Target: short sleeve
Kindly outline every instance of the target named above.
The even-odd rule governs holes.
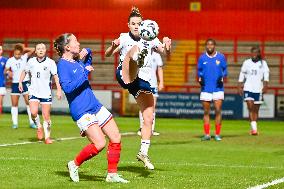
[[[6,63],[5,68],[7,69],[11,68],[12,58],[9,58]]]
[[[56,75],[57,73],[57,67],[55,63],[55,61],[51,60],[51,71],[50,71],[52,75]]]

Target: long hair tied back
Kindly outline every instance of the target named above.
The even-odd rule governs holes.
[[[128,18],[128,23],[132,17],[140,17],[143,21],[143,18],[138,8],[134,6],[133,6],[131,10],[130,14]]]
[[[68,44],[70,40],[70,36],[73,34],[69,33],[66,33],[61,35],[56,39],[55,40],[53,44],[56,51],[59,56],[61,57],[65,51],[64,47]]]

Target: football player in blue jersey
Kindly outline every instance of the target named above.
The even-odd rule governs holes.
[[[203,116],[204,124],[204,136],[202,137],[202,141],[209,140],[211,139],[210,132],[210,105],[213,100],[215,111],[215,141],[221,141],[220,133],[221,129],[221,123],[222,117],[221,113],[222,107],[222,103],[224,99],[224,79],[227,75],[227,64],[225,56],[221,53],[216,51],[215,47],[217,42],[213,39],[209,39],[205,41],[206,51],[199,57],[198,64],[198,80],[201,86],[201,90],[200,99],[202,101],[204,112],[204,118]]]

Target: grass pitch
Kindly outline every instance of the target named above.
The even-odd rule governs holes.
[[[26,115],[20,115],[19,129],[15,130],[11,128],[10,114],[5,114],[0,116],[0,156],[0,188],[110,188],[194,188],[218,189],[222,188],[235,189],[245,188],[269,182],[284,177],[284,123],[280,121],[259,121],[260,136],[249,136],[249,125],[247,121],[236,121],[224,120],[222,134],[224,140],[220,142],[210,141],[201,143],[200,138],[202,131],[202,120],[182,119],[157,119],[156,126],[161,135],[157,137],[152,137],[149,155],[155,167],[155,171],[148,171],[135,158],[140,146],[140,138],[135,134],[122,136],[122,151],[119,172],[124,178],[131,180],[129,184],[106,183],[105,179],[107,167],[106,150],[102,151],[99,155],[84,163],[79,169],[80,183],[72,183],[66,168],[66,163],[74,157],[88,142],[86,138],[80,138],[79,130],[69,116],[52,116],[52,138],[56,140],[51,146],[36,142],[36,131],[28,127],[28,120]],[[115,118],[122,133],[137,131],[139,122],[138,118]],[[284,183],[280,183],[269,188],[284,188]],[[3,146],[3,144],[13,144],[31,142],[12,146]],[[57,140],[70,137],[77,137],[71,140]]]

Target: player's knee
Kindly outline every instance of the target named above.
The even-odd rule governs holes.
[[[221,113],[221,109],[217,108],[219,109],[215,109],[215,113],[216,115],[220,115]]]
[[[204,115],[207,116],[210,114],[210,110],[204,110]]]
[[[105,147],[106,143],[106,140],[104,139],[101,140],[95,143],[95,145],[98,151],[102,151]]]
[[[144,117],[143,120],[144,118],[144,125],[147,126],[152,126],[154,117],[153,118],[153,114],[149,114],[149,115]]]
[[[111,142],[116,143],[120,143],[121,139],[121,135],[119,132],[114,134],[110,137]]]

